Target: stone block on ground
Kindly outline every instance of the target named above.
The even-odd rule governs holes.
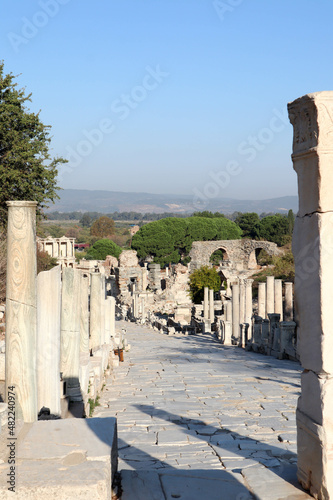
[[[117,427],[115,418],[107,418],[75,419],[44,421],[37,421],[25,430],[25,435],[19,438],[17,449],[17,470],[15,499],[34,500],[48,498],[48,500],[89,499],[111,499],[111,486],[117,467]],[[0,498],[7,498],[6,493],[13,494],[7,490],[6,477],[8,470],[8,462],[0,465]]]

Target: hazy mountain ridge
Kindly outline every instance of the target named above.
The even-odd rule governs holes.
[[[161,213],[165,212],[180,213],[190,213],[196,211],[209,210],[214,212],[219,211],[225,213],[232,213],[236,211],[245,212],[255,212],[259,213],[266,212],[277,212],[286,213],[290,209],[297,213],[298,207],[298,196],[288,196],[263,200],[238,200],[230,198],[219,198],[208,200],[205,202],[195,203],[195,198],[191,195],[185,195],[138,193],[118,192],[98,190],[86,190],[64,189],[59,192],[60,199],[48,208],[48,212],[54,211],[65,212],[79,211],[84,212],[94,211],[104,213],[120,212]]]

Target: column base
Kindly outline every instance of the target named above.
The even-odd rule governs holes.
[[[319,425],[304,413],[297,409],[296,413],[297,427],[297,434],[298,464],[297,477],[304,489],[308,490],[313,497],[319,500],[328,500],[333,499],[333,429],[328,425],[326,429],[324,425]]]

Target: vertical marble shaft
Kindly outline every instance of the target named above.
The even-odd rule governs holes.
[[[268,315],[274,313],[274,283],[275,279],[274,276],[267,276],[266,287],[266,318],[268,318]]]
[[[252,320],[253,310],[252,299],[253,301],[252,292],[252,287],[253,279],[246,279],[246,283],[245,302],[245,323],[249,324],[247,331],[247,337],[249,341],[252,337]]]
[[[51,413],[60,416],[61,412],[60,403],[60,344],[61,284],[61,266],[59,265],[48,271],[40,272],[37,277],[37,379],[38,411],[43,407],[49,408]]]
[[[89,276],[85,275],[82,273],[80,277],[80,352],[89,353]]]
[[[293,251],[295,262],[295,302],[298,325],[298,350],[304,371],[301,380],[301,393],[296,414],[297,426],[298,470],[297,475],[304,488],[310,490],[311,495],[321,500],[333,499],[333,353],[333,330],[332,313],[333,279],[333,151],[332,121],[333,111],[333,92],[319,92],[303,96],[288,105],[289,117],[294,129],[292,161],[298,178],[299,209],[295,223],[293,238]]]
[[[105,301],[105,343],[108,344],[110,343],[110,338],[111,318],[111,297],[109,296],[108,295]]]
[[[204,308],[203,312],[204,316],[204,319],[209,319],[209,289],[208,287],[204,287]]]
[[[110,305],[111,310],[110,315],[110,336],[113,337],[115,336],[115,305],[116,301],[114,297],[111,296]]]
[[[239,304],[239,285],[237,284],[233,284],[232,287],[232,335],[234,339],[234,340],[238,341],[240,337],[240,325]]]
[[[209,318],[211,322],[214,322],[215,317],[214,304],[214,290],[210,289],[209,292]]]
[[[285,292],[284,313],[284,317],[285,321],[293,321],[293,283],[291,282],[285,282]]]
[[[103,296],[102,277],[100,273],[91,273],[91,283],[90,306],[90,349],[96,349],[101,345],[102,341],[102,300]],[[104,339],[104,331],[103,333],[103,341]]]
[[[244,279],[240,279],[239,282],[239,320],[240,324],[244,323],[245,321],[245,281]]]
[[[282,280],[280,279],[275,279],[274,286],[274,313],[280,315],[280,321],[283,321],[283,303],[282,284]]]
[[[62,293],[61,316],[61,339],[60,362],[60,370],[64,379],[67,384],[67,393],[73,401],[73,396],[80,398],[79,378],[80,356],[80,271],[69,267],[62,270]]]
[[[230,321],[228,322],[232,323],[232,302],[231,300],[227,300],[225,304],[225,315],[226,321]]]
[[[266,318],[266,283],[262,282],[258,282],[258,316],[262,318]]]
[[[33,201],[8,201],[7,261],[6,310],[6,351],[5,355],[6,371],[6,401],[10,403],[8,392],[11,388],[14,393],[16,418],[21,418],[26,422],[34,422],[37,418],[37,375],[36,368],[37,330],[36,255],[36,209],[37,203]]]

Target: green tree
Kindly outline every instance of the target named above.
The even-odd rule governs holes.
[[[31,100],[31,94],[25,95],[24,89],[18,90],[12,74],[4,74],[4,63],[0,61],[0,183],[1,187],[0,196],[0,224],[5,226],[7,221],[7,211],[6,200],[33,200],[38,202],[37,213],[41,214],[49,201],[53,201],[58,198],[56,182],[58,165],[67,161],[62,158],[51,158],[49,151],[50,141],[49,133],[50,127],[43,124],[40,119],[39,114],[32,113],[26,108],[26,103]]]
[[[194,303],[199,304],[203,301],[204,295],[204,287],[208,287],[216,292],[220,290],[221,286],[221,279],[219,275],[215,269],[204,266],[192,272],[190,276],[190,294],[191,298]]]
[[[90,227],[92,220],[91,216],[87,213],[84,213],[80,220],[80,224],[84,227]]]
[[[254,212],[250,213],[244,213],[240,214],[236,217],[235,222],[243,231],[243,237],[253,239],[255,240],[260,238],[260,220],[258,214]]]
[[[276,243],[278,246],[282,246],[290,242],[291,237],[289,231],[289,222],[287,217],[280,214],[265,216],[260,222],[260,238]]]
[[[90,232],[91,236],[94,236],[103,238],[111,236],[115,233],[115,224],[114,220],[106,216],[101,216],[93,223],[90,229]]]
[[[108,239],[102,239],[95,242],[93,246],[88,250],[86,257],[89,260],[105,260],[106,256],[109,255],[119,258],[122,251],[122,249],[112,241]]]
[[[287,216],[289,227],[288,226],[288,231],[289,235],[292,235],[293,233],[294,224],[295,220],[295,216],[292,209],[291,208],[288,212],[288,216]]]
[[[193,241],[206,241],[215,240],[238,239],[241,237],[242,231],[236,224],[223,217],[214,218],[196,217],[191,216],[186,218],[171,217],[149,223],[141,227],[139,231],[133,236],[132,243],[132,248],[136,250],[139,258],[143,259],[148,256],[152,256],[155,262],[164,266],[170,262],[175,264],[181,261],[185,264],[189,262],[189,254]]]

